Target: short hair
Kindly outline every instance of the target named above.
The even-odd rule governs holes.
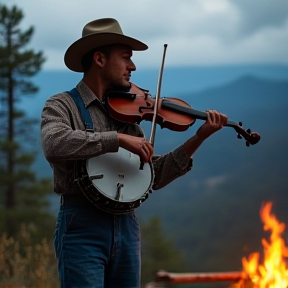
[[[88,72],[91,68],[92,67],[93,57],[95,52],[98,51],[104,54],[105,54],[106,57],[108,57],[111,50],[111,47],[115,45],[105,45],[107,46],[103,46],[95,48],[86,53],[82,58],[81,63],[84,72]]]

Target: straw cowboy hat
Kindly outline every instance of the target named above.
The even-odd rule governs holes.
[[[112,18],[103,18],[90,22],[84,26],[82,33],[82,37],[73,43],[67,50],[64,57],[64,61],[67,67],[71,70],[77,72],[83,72],[83,68],[81,64],[81,60],[85,54],[95,48],[107,45],[114,44],[124,44],[130,46],[134,50],[145,50],[149,47],[140,41],[130,37],[123,34],[122,30],[118,21]]]

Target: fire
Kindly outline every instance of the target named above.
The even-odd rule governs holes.
[[[285,224],[280,222],[276,219],[275,215],[271,214],[272,202],[267,203],[262,205],[260,212],[261,219],[264,224],[264,231],[271,231],[269,241],[262,239],[262,243],[264,250],[263,264],[259,264],[259,260],[260,256],[259,253],[251,253],[248,258],[243,258],[242,261],[244,273],[245,273],[251,282],[251,286],[254,288],[288,288],[288,270],[287,266],[288,262],[288,247],[285,246],[285,242],[281,235],[285,229]],[[243,280],[237,287],[245,287]]]

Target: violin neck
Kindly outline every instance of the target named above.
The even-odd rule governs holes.
[[[162,107],[184,114],[189,115],[197,119],[206,120],[207,120],[207,114],[204,112],[196,110],[190,107],[185,107],[181,105],[174,103],[166,99],[163,99],[162,102]],[[226,126],[236,128],[234,127],[238,127],[238,124],[234,122],[228,120]]]

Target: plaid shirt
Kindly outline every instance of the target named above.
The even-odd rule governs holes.
[[[74,181],[75,171],[77,160],[85,160],[106,153],[118,152],[119,145],[117,133],[123,133],[140,137],[144,136],[142,129],[137,124],[125,123],[116,120],[109,115],[106,110],[104,105],[88,87],[83,81],[80,81],[76,87],[80,93],[86,107],[89,111],[94,125],[94,132],[86,132],[81,116],[73,99],[65,92],[57,94],[47,100],[42,112],[41,129],[41,137],[44,154],[47,160],[53,169],[54,187],[54,191],[59,194],[74,194],[81,193],[80,189]],[[188,157],[182,145],[166,155],[153,157],[153,165],[155,176],[153,189],[160,189],[175,179],[184,174],[192,168],[192,159]]]

